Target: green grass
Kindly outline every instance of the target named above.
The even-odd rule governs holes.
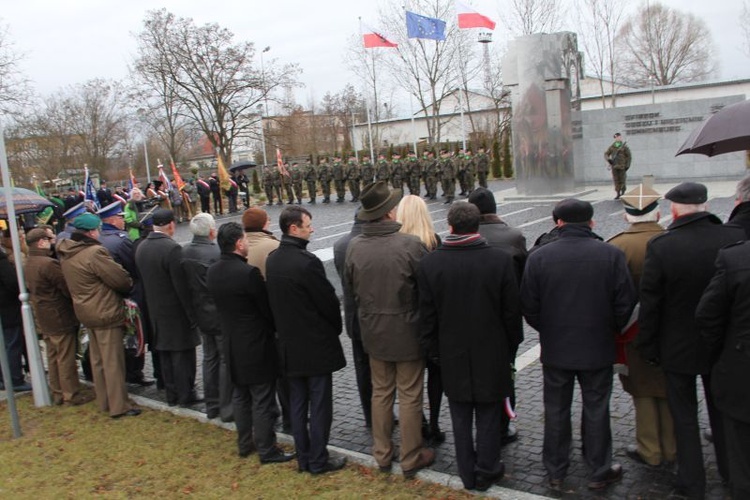
[[[236,453],[236,434],[212,425],[144,408],[142,416],[114,420],[99,412],[93,402],[79,407],[55,407],[35,408],[29,395],[17,399],[23,437],[13,440],[7,403],[0,405],[0,498],[32,499],[98,497],[113,498],[152,497],[177,498],[189,497],[205,498],[474,498],[470,494],[417,480],[407,481],[399,475],[385,475],[371,469],[351,463],[341,472],[320,476],[297,473],[296,462],[260,466],[257,454],[241,460]]]

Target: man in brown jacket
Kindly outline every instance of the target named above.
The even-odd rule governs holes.
[[[372,385],[372,419],[373,455],[382,471],[390,471],[394,448],[392,438],[394,392],[398,390],[400,428],[401,432],[400,463],[405,477],[413,478],[419,470],[432,464],[435,458],[435,451],[424,447],[421,431],[425,358],[419,344],[419,309],[416,278],[418,263],[428,250],[417,237],[399,232],[401,224],[396,221],[396,211],[402,192],[398,189],[390,191],[383,180],[365,187],[361,196],[362,207],[356,217],[365,222],[362,234],[350,241],[345,260],[345,271],[346,288],[353,291],[357,305],[363,345],[370,357]]]
[[[93,393],[82,390],[78,376],[76,360],[76,344],[79,322],[75,315],[69,291],[62,273],[60,263],[52,257],[52,244],[55,240],[55,235],[50,226],[41,226],[31,230],[26,237],[29,248],[29,255],[24,266],[24,274],[39,333],[44,337],[48,366],[49,383],[54,404],[59,405],[65,403],[75,405],[85,404],[93,399]]]
[[[637,325],[632,325],[618,341],[618,353],[628,370],[621,370],[620,377],[624,390],[632,396],[635,409],[636,427],[636,444],[627,446],[626,454],[637,462],[657,467],[663,462],[673,462],[676,457],[676,447],[673,422],[666,398],[666,383],[663,371],[660,367],[649,365],[634,347],[633,343],[638,331]],[[652,189],[640,185],[620,198],[624,202],[625,216],[630,225],[625,231],[611,238],[608,242],[624,252],[635,287],[639,289],[648,240],[665,231],[658,221],[660,216],[658,202],[661,195]]]
[[[123,342],[125,317],[124,298],[129,292],[133,283],[126,270],[114,261],[108,251],[98,242],[101,220],[95,214],[86,213],[77,217],[72,224],[76,230],[70,238],[61,242],[58,249],[61,260],[62,271],[71,294],[76,315],[85,326],[90,329],[90,355],[96,395],[100,410],[109,413],[112,418],[140,415],[141,410],[134,407],[128,399],[125,377],[125,364]]]

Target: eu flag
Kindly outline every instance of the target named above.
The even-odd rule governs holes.
[[[406,11],[407,34],[409,38],[417,38],[439,40],[445,40],[445,34],[446,22],[436,18],[432,18]]]

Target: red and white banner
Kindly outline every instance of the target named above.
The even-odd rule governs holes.
[[[361,28],[363,36],[364,48],[371,48],[383,47],[387,48],[397,48],[398,44],[389,40],[385,36],[364,23],[361,23]]]
[[[460,29],[479,28],[486,28],[491,30],[495,30],[496,23],[488,17],[481,14],[467,5],[457,0],[455,4],[458,17],[458,25]]]

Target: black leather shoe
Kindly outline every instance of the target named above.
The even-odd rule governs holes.
[[[219,415],[219,410],[217,409],[210,409],[212,410],[207,410],[206,415],[207,418],[210,419],[214,419],[218,417]]]
[[[116,419],[123,417],[137,416],[141,414],[141,410],[137,408],[133,408],[121,414],[111,416],[111,418]]]
[[[591,490],[601,490],[612,484],[621,480],[623,475],[623,470],[621,464],[613,464],[610,468],[600,480],[590,481],[587,486]]]
[[[314,475],[318,475],[337,471],[341,469],[346,465],[347,459],[344,457],[330,457],[321,470],[310,470],[310,473]]]
[[[563,479],[561,478],[550,478],[548,481],[548,485],[549,489],[554,490],[552,491],[561,492],[562,491],[563,483]]]
[[[503,463],[501,463],[498,473],[491,475],[486,475],[479,473],[476,474],[475,481],[475,485],[474,489],[480,491],[486,491],[494,484],[501,480],[504,476],[505,471],[505,467]]]
[[[288,453],[284,452],[281,448],[275,448],[274,450],[264,457],[260,458],[260,464],[282,463],[290,461],[295,458],[295,453]]]
[[[510,423],[506,432],[502,435],[501,440],[501,447],[514,442],[518,440],[518,433],[516,428],[514,424]]]

